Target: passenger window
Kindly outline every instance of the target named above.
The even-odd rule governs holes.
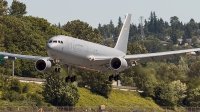
[[[51,40],[47,43],[52,43],[52,40]]]
[[[63,41],[61,41],[61,44],[63,44]]]
[[[57,43],[57,40],[54,40],[53,43]]]
[[[60,43],[60,40],[58,40],[58,43]]]

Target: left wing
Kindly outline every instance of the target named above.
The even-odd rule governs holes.
[[[14,54],[10,53],[0,52],[0,55],[3,56],[7,56],[11,58],[17,58],[30,60],[34,60],[34,61],[38,60],[42,58],[49,58],[51,57],[46,57],[36,56],[24,55],[18,54]]]
[[[193,52],[195,52],[200,51],[200,48],[196,48],[194,49],[179,50],[175,51],[161,52],[154,53],[140,54],[128,55],[124,56],[124,59],[128,60],[139,61],[141,63],[143,63],[151,61],[157,61],[163,59],[169,58],[172,57],[176,57],[182,54],[188,54],[186,53],[191,54]]]

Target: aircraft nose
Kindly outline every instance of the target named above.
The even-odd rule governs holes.
[[[46,47],[48,55],[52,55],[50,54],[54,53],[54,49],[55,51],[54,47],[55,49],[54,44],[48,43]]]
[[[53,48],[53,45],[48,43],[46,47],[47,47],[47,50],[49,50]]]

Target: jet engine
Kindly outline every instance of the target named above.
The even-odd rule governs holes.
[[[123,58],[119,57],[114,57],[116,58],[112,58],[110,61],[110,67],[114,70],[118,71],[122,71],[128,67],[127,61]]]
[[[52,66],[52,62],[47,59],[40,59],[36,61],[35,66],[36,70],[40,72],[46,72],[50,71]]]

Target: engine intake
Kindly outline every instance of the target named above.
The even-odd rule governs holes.
[[[52,65],[51,61],[50,61],[47,59],[40,59],[36,61],[35,66],[36,70],[40,72],[47,72],[51,70]]]
[[[118,71],[122,71],[128,67],[127,61],[123,58],[119,57],[116,57],[110,60],[110,67],[114,70]]]

